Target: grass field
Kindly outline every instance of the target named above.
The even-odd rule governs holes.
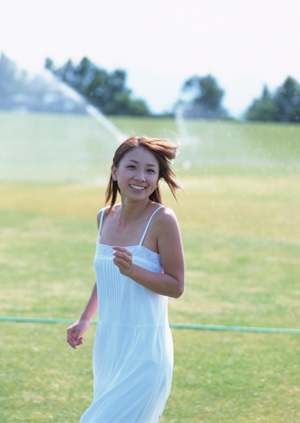
[[[174,166],[183,188],[177,204],[163,187],[163,202],[175,210],[181,226],[186,260],[186,292],[179,300],[170,299],[169,314],[171,323],[181,323],[290,328],[300,328],[299,288],[300,265],[300,126],[188,121],[177,126],[173,120],[115,118],[111,121],[126,135],[143,134],[181,139],[181,153]],[[96,236],[96,212],[102,207],[111,158],[118,142],[94,119],[84,116],[19,115],[0,113],[0,284],[1,290],[0,307],[2,316],[77,318],[89,295],[94,282],[93,259]],[[300,419],[300,335],[202,331],[174,329],[175,361],[173,387],[162,421],[168,423],[298,423]],[[1,423],[35,423],[41,421],[63,423],[77,422],[92,398],[91,358],[95,325],[89,329],[84,346],[74,352],[65,342],[65,325],[0,322]]]

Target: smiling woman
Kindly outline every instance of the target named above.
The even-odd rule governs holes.
[[[68,330],[68,342],[74,348],[83,343],[83,336],[94,314],[98,309],[98,323],[94,346],[93,368],[94,372],[94,401],[81,418],[81,423],[125,423],[157,423],[162,415],[171,387],[173,364],[173,343],[168,321],[168,297],[178,298],[184,291],[184,265],[183,250],[178,222],[173,211],[161,205],[159,181],[163,178],[174,194],[179,185],[175,181],[169,162],[176,156],[177,146],[161,139],[131,137],[120,145],[114,156],[105,201],[111,205],[101,210],[97,216],[99,230],[94,262],[96,275],[96,282],[89,300],[80,318]],[[118,193],[121,197],[121,203],[115,205]]]
[[[162,139],[158,139],[146,137],[131,137],[119,146],[119,147],[116,151],[113,159],[112,172],[106,194],[106,202],[111,201],[111,208],[116,202],[117,194],[120,190],[118,183],[113,171],[117,170],[121,162],[125,155],[137,149],[137,147],[143,147],[144,151],[150,153],[148,157],[149,163],[147,163],[149,173],[151,173],[150,169],[157,173],[158,180],[163,179],[168,185],[175,197],[175,191],[180,187],[174,179],[175,175],[170,166],[170,161],[176,157],[177,147],[176,145],[169,143]],[[158,184],[154,191],[150,194],[149,199],[156,202],[161,203],[161,197]],[[132,167],[136,165],[136,163],[132,163]],[[147,162],[146,157],[143,163]],[[130,160],[128,156],[127,160]]]
[[[117,168],[114,164],[112,167],[112,180],[118,182],[118,188],[123,198],[124,198],[125,192],[138,194],[139,198],[143,195],[148,197],[158,188],[159,166],[158,162],[151,152],[143,147],[139,147],[129,151],[126,155],[120,162]]]

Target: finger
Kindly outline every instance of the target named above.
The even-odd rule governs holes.
[[[82,344],[82,340],[78,339],[80,340],[75,340],[73,343],[74,348],[75,350],[77,346]]]
[[[127,255],[119,254],[115,254],[113,260],[118,262],[121,263],[126,263],[128,264],[132,262],[132,261],[131,257],[125,256]]]
[[[127,269],[131,266],[128,263],[128,262],[121,260],[115,260],[114,263],[119,269]]]
[[[71,339],[68,340],[69,345],[73,348],[76,349],[76,347],[82,344],[83,344],[83,339],[82,337],[77,340]]]
[[[116,256],[112,259],[116,262],[119,263],[124,263],[131,264],[131,258],[129,258],[125,256],[126,257],[122,256],[124,257],[120,256]]]
[[[67,341],[72,348],[76,349],[76,345],[78,345],[78,335],[74,329],[72,327],[67,330]]]
[[[112,248],[117,251],[119,251],[119,252],[128,254],[129,256],[133,256],[131,255],[133,254],[124,247],[114,246]]]
[[[124,247],[116,246],[111,247],[115,250],[122,251],[126,251],[128,250]]]
[[[114,253],[114,258],[112,259],[119,261],[117,260],[121,261],[124,261],[130,264],[132,263],[132,257],[125,255],[127,254],[118,253]]]
[[[67,330],[67,340],[68,342],[73,340],[74,337],[72,329],[71,328]]]
[[[113,252],[114,257],[115,256],[124,257],[128,257],[132,258],[132,255],[130,251],[126,250],[117,250]]]
[[[123,264],[121,264],[115,263],[116,267],[119,269],[120,273],[124,274],[128,272],[129,271],[129,267]]]
[[[68,339],[67,341],[70,346],[75,349],[76,349],[76,342],[75,344],[74,340]]]

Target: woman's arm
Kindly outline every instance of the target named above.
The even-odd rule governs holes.
[[[178,223],[175,215],[173,211],[169,209],[162,209],[155,220],[155,231],[157,235],[158,247],[164,273],[154,273],[132,263],[132,255],[129,251],[122,247],[114,247],[115,251],[114,256],[114,262],[119,268],[121,273],[127,276],[140,284],[156,293],[176,298],[180,297],[184,290],[184,258],[181,237]]]
[[[76,346],[83,344],[83,335],[88,328],[91,320],[98,309],[97,284],[95,283],[90,297],[79,319],[67,329],[67,341],[70,345],[72,347],[76,350]],[[104,209],[101,209],[97,214],[97,224],[99,229],[99,227],[101,214]]]
[[[98,308],[97,289],[96,283],[95,283],[89,300],[86,306],[79,319],[67,329],[67,341],[72,348],[76,349],[77,346],[83,344],[83,335],[88,328],[91,320],[94,315],[97,311]]]
[[[97,287],[96,283],[95,283],[90,297],[85,308],[82,313],[79,319],[81,321],[86,321],[90,322],[97,311],[98,309]]]

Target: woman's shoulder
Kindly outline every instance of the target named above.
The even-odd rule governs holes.
[[[101,217],[102,212],[103,213],[106,213],[108,211],[109,207],[109,206],[105,207],[104,207],[98,210],[97,214],[97,218]]]
[[[179,224],[175,213],[172,208],[167,207],[163,207],[155,214],[156,220],[154,226],[153,224],[154,236],[156,237],[158,248],[159,254],[162,256],[171,249],[181,248],[181,237]]]
[[[102,214],[104,219],[108,214],[113,214],[120,206],[120,204],[117,204],[112,207],[108,206],[101,208],[97,213],[97,218],[98,228],[100,223],[101,218]]]
[[[170,226],[171,225],[177,224],[177,219],[174,211],[170,207],[166,207],[159,204],[158,203],[157,212],[155,214],[153,218],[155,221],[155,225],[160,231],[160,229],[164,229],[165,225]]]
[[[99,229],[101,217],[102,213],[104,213],[106,208],[104,208],[100,209],[97,213],[97,225]]]
[[[166,216],[175,216],[174,210],[169,207],[164,206],[164,205],[159,203],[153,202],[153,207],[154,211],[158,210],[157,211],[156,215],[161,217]]]
[[[100,210],[98,210],[97,214],[97,218],[98,224],[99,224],[101,217],[101,216],[104,212],[104,215],[107,211],[109,207],[105,207],[101,208]]]

